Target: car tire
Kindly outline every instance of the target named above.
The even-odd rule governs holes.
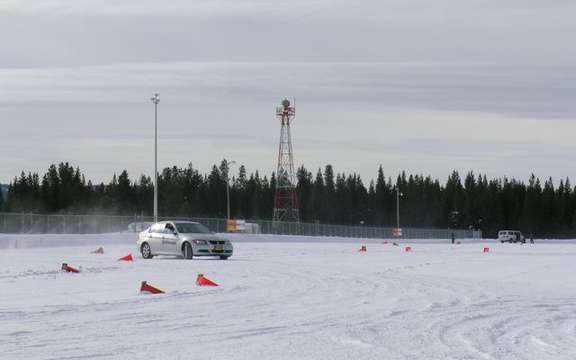
[[[222,256],[224,255],[220,256],[220,259],[222,260],[226,260],[230,257],[228,256]]]
[[[140,250],[141,250],[142,257],[145,259],[149,259],[153,258],[153,256],[149,244],[145,242],[146,243],[143,243]]]
[[[190,243],[186,242],[187,243],[184,243],[182,250],[183,256],[184,258],[189,260],[193,258],[193,252],[192,247]]]

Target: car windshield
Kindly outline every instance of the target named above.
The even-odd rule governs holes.
[[[195,223],[175,223],[175,225],[179,233],[210,233],[210,230],[203,225]]]

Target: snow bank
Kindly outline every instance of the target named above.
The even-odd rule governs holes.
[[[0,249],[73,246],[121,244],[135,244],[138,237],[138,233],[109,233],[105,234],[0,234]],[[343,243],[366,244],[379,244],[385,241],[390,243],[395,242],[402,244],[449,244],[451,240],[443,239],[380,239],[358,238],[315,236],[276,235],[260,234],[242,234],[220,233],[219,236],[226,238],[235,243]],[[472,243],[496,243],[495,239],[456,239],[463,244]],[[570,242],[570,240],[535,240],[541,242],[554,243],[552,242],[565,243]]]
[[[75,246],[92,245],[125,244],[134,244],[137,239],[137,234],[133,233],[109,233],[107,234],[0,234],[0,249],[13,249],[24,248],[47,247]]]
[[[288,242],[292,243],[297,242],[328,243],[356,243],[360,244],[381,243],[384,241],[403,243],[441,243],[446,244],[450,243],[450,239],[423,239],[383,238],[379,239],[373,238],[356,238],[346,237],[324,236],[308,236],[286,235],[258,234],[250,234],[226,233],[219,235],[227,238],[234,242]],[[464,243],[477,242],[483,242],[483,239],[456,239]]]

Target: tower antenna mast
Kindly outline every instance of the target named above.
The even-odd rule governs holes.
[[[294,166],[290,126],[295,116],[295,107],[291,105],[289,99],[283,99],[281,107],[277,107],[276,114],[281,123],[280,139],[278,155],[278,162],[276,176],[276,184],[274,200],[273,222],[299,222],[299,210],[296,189],[296,180]]]

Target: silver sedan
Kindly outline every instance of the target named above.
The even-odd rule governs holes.
[[[149,259],[157,255],[173,255],[182,256],[186,259],[191,259],[197,256],[216,256],[224,260],[228,259],[233,253],[233,246],[229,240],[223,239],[210,232],[206,227],[199,223],[184,221],[164,221],[153,224],[147,229],[139,233],[138,248],[144,258]]]

